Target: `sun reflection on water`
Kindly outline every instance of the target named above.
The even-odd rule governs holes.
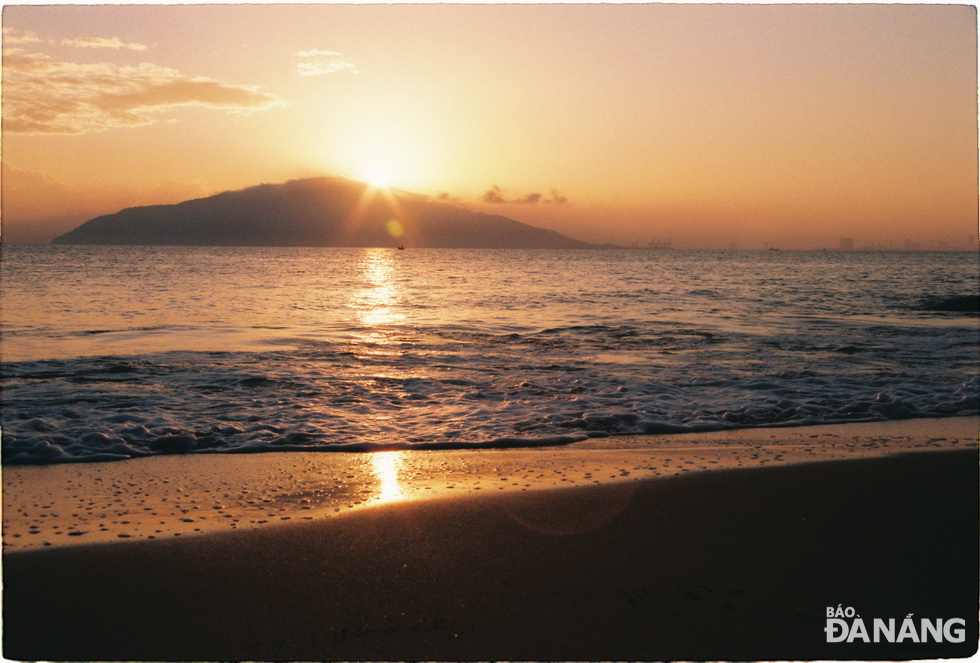
[[[378,327],[395,324],[405,319],[405,314],[400,308],[403,298],[402,290],[396,279],[396,261],[394,252],[389,249],[373,249],[365,251],[358,266],[365,281],[365,286],[353,294],[351,301],[357,320],[365,327],[372,329],[365,339],[377,343],[389,343],[388,337],[378,331]]]
[[[379,493],[374,497],[374,502],[386,503],[400,500],[405,498],[398,476],[404,457],[404,452],[398,451],[384,451],[371,454],[372,471],[378,483],[377,489]]]

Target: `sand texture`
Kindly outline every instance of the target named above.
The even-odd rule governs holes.
[[[960,417],[807,427],[746,429],[719,432],[599,438],[562,447],[465,451],[395,451],[375,453],[300,452],[255,454],[206,454],[163,456],[119,462],[4,467],[3,476],[3,551],[139,539],[162,539],[266,527],[270,525],[336,516],[397,501],[448,498],[625,482],[718,470],[887,455],[898,452],[977,447],[977,417]]]
[[[899,659],[969,656],[977,646],[978,458],[976,448],[710,472],[562,490],[514,491],[433,500],[395,502],[328,518],[200,536],[28,550],[4,554],[4,656],[15,659],[138,660],[328,660],[507,659],[511,660],[738,659]],[[964,643],[826,643],[824,631],[826,607],[851,605],[864,617],[966,618]]]

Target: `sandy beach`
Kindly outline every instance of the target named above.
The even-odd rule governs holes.
[[[970,656],[977,648],[977,419],[969,418],[667,436],[636,450],[624,439],[597,440],[571,448],[392,457],[375,466],[377,454],[275,454],[158,458],[116,463],[4,469],[4,655],[10,659],[83,660],[357,660],[896,659]],[[827,607],[853,607],[862,618],[964,619],[961,642],[826,642]],[[351,468],[343,475],[328,475],[324,465],[342,461]]]

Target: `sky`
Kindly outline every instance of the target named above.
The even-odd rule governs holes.
[[[680,248],[836,248],[841,237],[853,237],[857,246],[974,248],[978,231],[977,12],[971,5],[697,5],[693,4],[401,5],[272,5],[8,5],[3,9],[2,218],[4,241],[46,241],[97,215],[136,205],[170,203],[259,184],[327,174],[370,179],[555,230],[588,241],[628,244],[667,241]]]

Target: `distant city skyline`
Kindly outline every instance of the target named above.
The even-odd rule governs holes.
[[[7,5],[3,17],[3,240],[42,243],[98,215],[137,205],[172,203],[254,185],[322,175],[348,176],[448,200],[469,209],[503,215],[589,242],[640,245],[669,241],[673,248],[836,249],[850,236],[855,250],[976,249],[978,231],[976,9],[966,5],[276,5]]]

